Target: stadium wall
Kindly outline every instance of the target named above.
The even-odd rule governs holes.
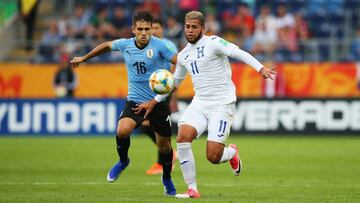
[[[359,81],[360,75],[359,66],[355,63],[302,63],[298,64],[277,64],[278,70],[278,75],[274,81],[264,80],[253,69],[246,65],[242,64],[232,64],[233,72],[232,79],[236,87],[236,93],[238,97],[245,98],[279,97],[292,98],[315,98],[319,97],[324,98],[339,98],[360,97],[360,91]],[[0,98],[54,98],[53,79],[57,65],[8,64],[0,64]],[[125,98],[127,94],[127,74],[124,64],[99,64],[93,65],[85,64],[76,70],[79,80],[79,85],[75,93],[76,98]],[[190,98],[193,96],[192,83],[188,75],[179,89],[178,94],[179,98]]]

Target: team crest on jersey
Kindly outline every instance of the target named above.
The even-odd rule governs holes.
[[[150,58],[154,57],[153,56],[153,49],[148,49],[146,53],[147,53],[147,57]]]

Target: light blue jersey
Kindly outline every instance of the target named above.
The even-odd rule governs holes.
[[[127,100],[132,101],[136,103],[142,103],[153,99],[156,94],[150,89],[149,84],[149,78],[151,73],[159,69],[168,69],[169,63],[176,53],[175,51],[170,49],[167,44],[160,39],[152,36],[148,45],[142,49],[139,49],[135,44],[135,38],[125,39],[120,39],[113,41],[112,46],[112,51],[121,51],[126,63],[128,79],[128,95]]]
[[[162,41],[165,42],[166,46],[172,51],[177,53],[178,51],[178,50],[176,46],[173,42],[168,39],[164,38],[161,38]],[[167,63],[164,68],[168,70],[170,70],[171,66],[171,63]]]

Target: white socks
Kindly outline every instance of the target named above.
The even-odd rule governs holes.
[[[177,143],[177,154],[180,165],[185,182],[188,186],[188,188],[191,188],[197,191],[196,178],[196,170],[195,161],[190,142],[185,142],[183,143]],[[233,158],[235,156],[236,152],[235,148],[229,147],[225,147],[221,158],[220,163],[226,162]]]
[[[196,178],[196,170],[195,161],[192,150],[190,142],[185,142],[183,143],[177,143],[177,154],[180,165],[184,179],[189,188],[191,188],[197,191]]]
[[[236,150],[234,148],[230,147],[224,147],[223,155],[222,156],[219,163],[227,162],[228,161],[234,157],[236,152]]]

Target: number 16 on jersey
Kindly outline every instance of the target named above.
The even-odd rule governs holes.
[[[133,64],[134,68],[135,66],[137,70],[137,74],[145,74],[146,72],[145,62],[136,62]]]

